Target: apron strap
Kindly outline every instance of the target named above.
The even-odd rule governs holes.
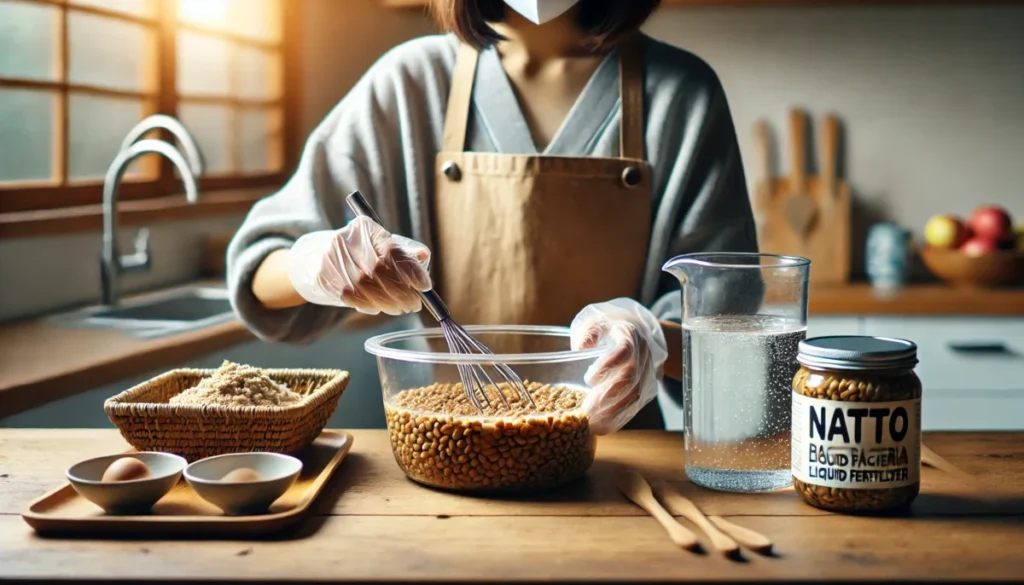
[[[619,47],[619,69],[621,102],[620,157],[644,161],[644,59],[642,37],[638,34]],[[479,52],[469,45],[460,44],[453,73],[446,113],[442,150],[446,152],[463,152],[465,148],[469,114]]]
[[[645,67],[642,35],[637,34],[619,46],[619,65],[621,106],[620,157],[645,161],[644,148],[644,73]]]
[[[453,73],[447,108],[442,146],[443,152],[461,152],[465,150],[466,137],[472,94],[479,54],[477,50],[466,44],[460,44]]]

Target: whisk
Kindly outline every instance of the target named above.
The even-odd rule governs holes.
[[[488,347],[476,339],[453,320],[447,307],[436,292],[432,289],[425,292],[418,293],[424,305],[438,322],[442,331],[450,352],[457,354],[477,354],[492,355],[493,353]],[[501,388],[481,365],[457,364],[460,379],[467,397],[478,411],[491,406],[487,394],[487,386],[490,385],[506,407],[510,405]],[[509,388],[519,396],[520,400],[533,405],[533,400],[519,376],[505,364],[494,362],[491,366]],[[355,191],[347,197],[347,204],[355,214],[368,217],[378,224],[387,229],[359,191]]]

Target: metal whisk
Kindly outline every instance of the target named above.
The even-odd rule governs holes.
[[[432,289],[425,292],[418,293],[424,305],[439,323],[450,352],[458,354],[480,354],[489,355],[494,354],[488,347],[473,337],[453,320],[447,307],[436,292]],[[491,406],[487,391],[488,384],[508,408],[509,403],[500,386],[481,365],[457,364],[459,375],[466,395],[479,412]],[[533,400],[519,376],[507,364],[493,363],[491,366],[509,388],[519,396],[520,400],[533,405]],[[355,191],[347,197],[347,203],[356,215],[366,216],[386,229],[383,223],[359,191]]]

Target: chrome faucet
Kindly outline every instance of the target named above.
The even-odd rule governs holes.
[[[116,204],[118,188],[125,172],[132,161],[139,156],[151,153],[163,155],[171,161],[181,174],[188,202],[192,205],[198,201],[198,190],[195,175],[188,161],[172,144],[159,140],[146,139],[135,142],[119,152],[106,173],[103,189],[103,233],[101,261],[102,303],[109,306],[117,305],[119,294],[117,285],[120,274],[147,270],[151,263],[149,252],[149,229],[140,229],[135,239],[134,250],[132,254],[120,255],[116,242],[117,222]],[[196,157],[192,162],[199,161],[198,149],[194,149]]]
[[[183,151],[194,176],[200,176],[204,172],[205,162],[196,142],[191,134],[179,120],[166,114],[154,114],[145,118],[129,131],[122,143],[120,150],[126,150],[152,130],[163,129],[171,133],[175,138]]]

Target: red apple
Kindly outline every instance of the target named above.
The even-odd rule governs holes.
[[[1008,212],[1003,208],[996,206],[984,206],[976,209],[967,220],[967,226],[975,237],[982,237],[995,242],[1004,242],[1013,236],[1012,220]]]
[[[931,246],[940,248],[953,249],[958,248],[969,236],[968,230],[958,218],[950,215],[941,214],[931,217],[926,224],[924,231],[925,240]]]
[[[981,256],[999,250],[999,245],[997,241],[989,238],[978,236],[974,236],[966,242],[960,247],[960,251],[965,254],[971,256]]]

